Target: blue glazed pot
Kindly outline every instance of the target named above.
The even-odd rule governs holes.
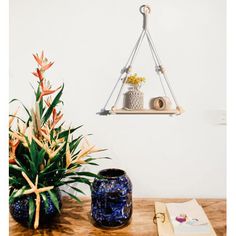
[[[132,213],[132,186],[131,182],[129,178],[123,170],[117,169],[104,169],[98,173],[101,179],[95,178],[91,190],[92,193],[91,214],[96,224],[102,227],[118,227],[123,226],[128,223],[131,217]]]
[[[35,194],[31,194],[29,195],[24,195],[17,198],[9,205],[11,215],[15,220],[25,226],[32,227],[33,227],[34,220],[33,219],[30,226],[29,223],[29,199],[31,198],[35,199]],[[41,196],[40,203],[40,225],[43,224],[47,224],[51,222],[53,217],[55,216],[59,213],[51,200],[49,195],[46,191],[46,196],[48,204],[47,208]],[[60,209],[62,205],[61,200],[61,195],[60,191],[57,187],[55,190],[51,190],[56,193],[57,198],[59,202],[59,207]]]

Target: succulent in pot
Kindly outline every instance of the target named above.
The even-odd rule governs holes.
[[[63,112],[59,109],[59,105],[63,103],[61,99],[64,87],[63,85],[55,89],[52,88],[48,79],[46,79],[45,72],[54,64],[46,58],[42,51],[41,56],[37,54],[33,55],[37,63],[37,67],[33,74],[37,81],[37,85],[34,91],[35,97],[35,104],[33,108],[29,109],[21,103],[27,118],[18,116],[19,110],[9,116],[9,194],[10,212],[15,220],[25,225],[32,226],[36,229],[46,219],[50,219],[59,212],[62,204],[60,191],[62,191],[79,202],[81,201],[76,194],[72,194],[70,190],[59,190],[64,185],[80,194],[84,192],[78,187],[71,184],[75,183],[80,183],[90,185],[93,177],[97,177],[97,175],[88,171],[83,171],[83,165],[96,165],[96,160],[100,158],[108,158],[90,156],[96,152],[104,151],[106,149],[99,149],[89,143],[86,136],[81,135],[73,136],[81,126],[75,127],[66,127],[65,122],[62,122]],[[20,101],[14,98],[10,103]]]

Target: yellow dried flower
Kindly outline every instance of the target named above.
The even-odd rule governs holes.
[[[130,76],[127,78],[126,83],[133,85],[139,85],[139,86],[143,83],[145,82],[145,78],[143,77],[138,77],[136,73],[135,74]]]

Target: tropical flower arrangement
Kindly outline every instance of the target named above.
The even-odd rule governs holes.
[[[140,87],[142,84],[143,83],[145,82],[145,78],[143,77],[136,76],[138,75],[136,73],[132,75],[127,78],[126,83],[136,87]]]
[[[81,127],[66,127],[64,122],[62,122],[63,113],[58,107],[63,103],[61,99],[64,87],[64,84],[54,90],[44,73],[53,65],[53,62],[49,62],[42,51],[41,55],[33,54],[34,58],[37,63],[37,67],[33,74],[37,80],[37,85],[34,91],[36,101],[34,107],[29,109],[22,104],[27,116],[26,121],[18,116],[17,111],[9,117],[9,199],[10,205],[26,195],[28,200],[27,205],[28,214],[27,221],[29,226],[34,225],[34,229],[38,228],[40,221],[40,208],[44,207],[49,210],[51,203],[60,213],[60,199],[58,199],[56,190],[62,186],[66,186],[79,193],[84,192],[71,184],[75,183],[83,183],[91,186],[91,177],[100,177],[93,173],[84,171],[81,167],[87,164],[92,165],[96,165],[97,158],[108,158],[106,157],[93,157],[89,154],[106,150],[104,149],[99,149],[94,146],[89,144],[86,137],[82,135],[75,137],[72,134]],[[67,190],[61,190],[79,202],[81,201],[76,195]],[[14,98],[11,102],[20,101]]]

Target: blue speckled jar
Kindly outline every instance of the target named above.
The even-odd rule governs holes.
[[[35,194],[32,194],[28,195],[24,195],[17,198],[9,205],[11,215],[15,220],[25,226],[32,227],[34,222],[34,220],[32,220],[31,225],[28,224],[29,216],[29,199],[31,198],[35,199]],[[47,208],[41,196],[40,203],[40,225],[43,224],[48,224],[52,221],[52,217],[56,216],[59,213],[51,200],[49,195],[48,192],[45,192],[48,204]],[[56,194],[57,198],[59,202],[59,207],[60,209],[62,205],[61,200],[61,194],[59,188],[57,188],[53,190]]]
[[[119,227],[123,226],[128,223],[131,217],[132,213],[132,186],[131,182],[129,178],[123,170],[117,169],[104,169],[98,173],[101,179],[95,178],[95,179],[92,185],[91,192],[92,196],[91,209],[91,213],[92,217],[97,225],[103,227]]]

